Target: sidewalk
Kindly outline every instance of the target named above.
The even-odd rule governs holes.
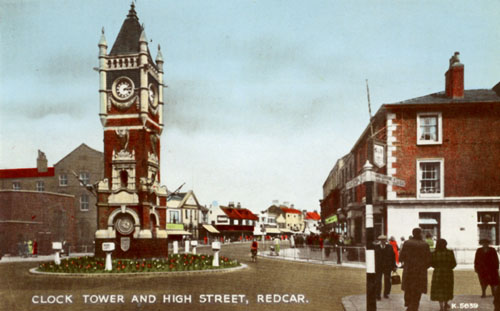
[[[493,297],[489,296],[481,299],[479,295],[457,295],[449,303],[451,307],[450,310],[494,310],[493,303]],[[390,299],[382,299],[381,301],[377,301],[377,311],[401,310],[405,310],[403,295],[401,294],[396,294],[394,295],[390,295]],[[345,311],[366,311],[366,295],[356,295],[354,296],[347,296],[342,298],[342,304]],[[420,303],[419,311],[435,311],[439,310],[439,304],[435,301],[430,301],[430,296],[426,295],[422,295]]]
[[[53,261],[55,256],[56,255],[52,254],[50,255],[41,255],[34,257],[9,256],[5,256],[1,258],[0,263],[17,262],[38,262],[49,261]],[[91,253],[71,253],[69,257],[75,257],[92,256],[95,254]],[[67,256],[61,256],[61,259],[67,258]]]

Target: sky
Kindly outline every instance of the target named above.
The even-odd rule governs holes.
[[[465,89],[491,88],[500,81],[500,1],[436,1],[388,0],[370,1],[226,0],[136,0],[136,10],[140,21],[144,25],[153,59],[160,43],[165,64],[164,119],[165,126],[161,139],[161,182],[172,190],[185,182],[182,191],[193,190],[200,203],[209,206],[214,200],[225,206],[231,200],[255,212],[266,209],[273,201],[288,202],[302,210],[320,210],[319,201],[323,196],[322,185],[338,158],[348,153],[368,123],[366,79],[369,83],[371,103],[374,113],[382,104],[396,102],[444,90],[444,73],[454,52],[459,51],[465,67]],[[98,151],[103,151],[103,130],[99,120],[98,74],[93,68],[98,66],[98,43],[104,26],[109,51],[130,8],[130,1],[0,0],[0,169],[36,167],[37,149],[45,152],[51,167],[83,142]]]

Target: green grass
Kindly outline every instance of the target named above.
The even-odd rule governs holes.
[[[230,268],[240,266],[240,264],[237,260],[233,260],[223,256],[219,256],[219,266],[217,267],[212,265],[213,260],[213,256],[200,254],[175,254],[167,256],[169,258],[155,259],[116,259],[112,261],[112,271],[105,271],[105,258],[88,257],[68,258],[61,260],[61,264],[57,265],[53,262],[44,262],[39,265],[38,270],[42,272],[63,273],[130,273],[153,272],[193,271],[202,270]]]

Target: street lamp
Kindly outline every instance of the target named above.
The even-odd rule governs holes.
[[[374,239],[373,212],[373,188],[374,184],[373,165],[367,160],[363,168],[363,174],[366,178],[364,182],[365,188],[365,203],[366,201],[365,214],[366,240],[366,250],[365,254],[366,258],[366,297],[367,311],[372,311],[376,310],[376,295],[375,290],[376,286],[375,267],[375,252],[373,243]]]

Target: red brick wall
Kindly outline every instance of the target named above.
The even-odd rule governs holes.
[[[0,219],[3,223],[0,227],[0,246],[2,250],[16,254],[16,244],[25,240],[33,240],[38,238],[40,232],[46,233],[49,232],[53,241],[66,241],[72,245],[76,245],[76,227],[74,201],[75,200],[73,196],[42,192],[20,191],[0,191]]]
[[[446,197],[495,196],[500,196],[500,106],[496,104],[485,104],[463,105],[456,104],[455,106],[447,105],[439,106],[432,109],[409,109],[396,111],[396,119],[393,121],[399,124],[396,133],[397,137],[396,164],[392,166],[398,169],[395,176],[406,181],[406,188],[398,190],[398,196],[416,197],[416,158],[444,158],[444,193]],[[436,145],[416,145],[417,125],[416,120],[418,112],[428,112],[430,111],[438,111],[442,113],[442,127],[443,131],[442,144]]]

